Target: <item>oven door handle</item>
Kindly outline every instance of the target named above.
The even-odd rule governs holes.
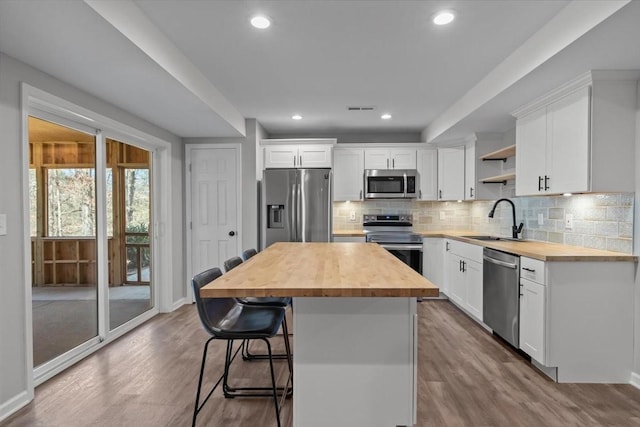
[[[418,250],[422,251],[423,247],[422,245],[416,245],[394,244],[386,244],[373,241],[373,243],[378,243],[382,247],[385,249],[390,250]]]

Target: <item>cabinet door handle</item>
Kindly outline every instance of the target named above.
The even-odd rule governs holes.
[[[302,157],[300,154],[299,159],[299,165],[302,166]]]
[[[386,161],[387,169],[389,169],[389,160],[387,157]]]
[[[469,197],[473,197],[473,189],[474,191],[473,187],[470,187]]]
[[[422,197],[422,193],[420,189],[419,191],[419,199],[423,198]]]
[[[363,190],[360,190],[359,197],[360,200],[362,200],[362,194]]]
[[[294,155],[294,168],[296,165],[296,157],[298,156]]]
[[[522,269],[529,272],[535,272],[535,269],[527,268],[528,267],[523,267]]]
[[[551,179],[546,175],[545,174],[544,181],[544,190],[547,191],[550,189],[548,182]]]
[[[462,263],[462,272],[465,272],[466,270],[466,261],[463,260]]]
[[[542,180],[543,180],[542,176],[539,176],[538,179],[538,191],[542,191]]]
[[[446,244],[446,251],[448,251],[451,249],[449,248],[450,242],[447,241]]]
[[[442,190],[439,190],[439,199],[442,199]]]
[[[392,169],[395,169],[395,159],[396,158],[392,159]]]
[[[523,285],[521,283],[519,286],[519,296],[522,297],[525,295],[522,293],[522,289]]]
[[[462,271],[462,262],[464,261],[460,260],[459,261],[459,271]]]

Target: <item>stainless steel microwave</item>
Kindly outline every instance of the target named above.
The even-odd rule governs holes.
[[[419,191],[419,175],[418,171],[414,169],[404,170],[395,169],[391,170],[381,169],[366,169],[364,173],[364,177],[365,199],[409,199],[418,197]]]

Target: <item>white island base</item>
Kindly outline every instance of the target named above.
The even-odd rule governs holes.
[[[294,339],[294,380],[293,427],[384,427],[411,426],[416,423],[417,388],[417,325],[416,298],[398,297],[298,297],[293,299]]]

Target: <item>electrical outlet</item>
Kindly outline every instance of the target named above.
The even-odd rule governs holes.
[[[0,214],[0,235],[7,235],[7,215],[5,214]]]
[[[350,211],[350,221],[351,221],[355,222],[356,220],[356,214],[355,210],[351,210],[353,211]]]
[[[570,230],[574,229],[573,228],[573,214],[566,214],[565,217],[565,229]]]
[[[543,225],[544,223],[544,218],[542,213],[538,213],[538,225]]]
[[[440,211],[439,214],[439,219],[441,220],[445,220],[445,213],[444,211]]]

